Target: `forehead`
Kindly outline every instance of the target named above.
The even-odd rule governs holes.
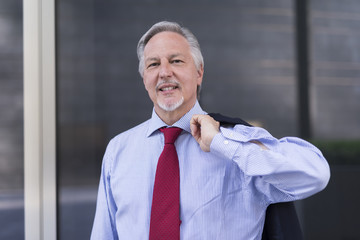
[[[159,55],[167,53],[168,54],[172,54],[176,52],[178,54],[183,54],[190,53],[190,48],[188,43],[186,39],[181,35],[177,33],[173,32],[162,32],[155,35],[149,40],[144,49],[144,53],[145,57],[151,55]]]

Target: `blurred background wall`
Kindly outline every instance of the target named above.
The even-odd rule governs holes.
[[[0,3],[0,239],[24,239],[24,184],[23,169],[24,171],[23,156],[23,138],[23,59],[22,4],[22,0],[1,0]]]
[[[275,0],[271,1],[257,0],[196,1],[124,0],[58,0],[56,8],[57,24],[57,103],[58,219],[58,239],[88,239],[91,231],[102,158],[107,142],[117,134],[148,119],[151,114],[152,106],[137,70],[136,44],[143,33],[155,22],[163,20],[177,21],[190,29],[198,37],[205,60],[205,72],[201,98],[202,107],[209,112],[218,112],[252,121],[268,129],[277,138],[290,135],[303,137],[314,143],[321,149],[331,165],[332,176],[328,187],[321,193],[297,203],[298,212],[306,239],[360,239],[357,217],[359,213],[360,190],[360,2],[355,0],[338,1],[334,0]],[[22,2],[18,0],[5,0],[0,3],[0,213],[0,239],[23,239],[23,150],[22,35]]]

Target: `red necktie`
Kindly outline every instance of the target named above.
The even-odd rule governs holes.
[[[155,179],[152,204],[151,213],[150,227],[149,240],[176,240],[180,239],[180,219],[179,215],[180,209],[180,198],[179,194],[180,188],[179,165],[176,150],[174,143],[183,129],[172,127],[170,128],[163,128],[159,130],[164,133],[165,141],[165,145],[158,161]]]

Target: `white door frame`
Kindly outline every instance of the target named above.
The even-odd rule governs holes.
[[[56,240],[56,233],[56,123],[55,58],[55,0],[23,0],[24,68],[24,184],[25,240]]]

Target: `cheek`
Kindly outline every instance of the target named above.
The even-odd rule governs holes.
[[[143,82],[146,90],[148,90],[148,86],[147,81],[144,80]]]
[[[185,86],[183,93],[184,94],[188,96],[196,95],[196,93],[197,85],[195,81],[192,81],[190,85],[190,83]]]
[[[153,84],[148,77],[145,78],[144,76],[143,82],[146,90],[148,91],[152,89],[153,87],[152,86]]]

